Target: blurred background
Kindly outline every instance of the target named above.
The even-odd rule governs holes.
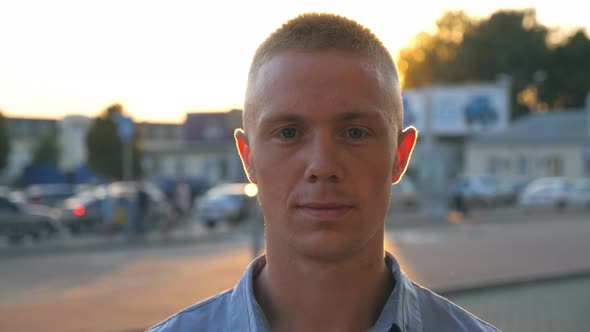
[[[587,10],[575,1],[498,1],[491,3],[455,0],[437,4],[417,0],[397,6],[385,1],[344,2],[340,1],[157,2],[105,1],[29,1],[0,1],[0,288],[0,331],[141,331],[186,306],[234,286],[252,257],[262,251],[262,220],[255,204],[256,188],[248,186],[233,140],[233,131],[242,125],[242,102],[249,63],[258,44],[284,21],[306,11],[327,11],[349,16],[375,31],[396,59],[402,82],[405,126],[414,125],[421,133],[405,178],[391,189],[391,208],[386,221],[386,247],[395,254],[407,274],[505,331],[586,331],[590,330],[590,114],[590,35]]]

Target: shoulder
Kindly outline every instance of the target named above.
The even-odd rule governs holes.
[[[227,317],[230,306],[229,301],[234,289],[230,289],[224,292],[197,303],[177,313],[148,329],[147,332],[169,332],[173,331],[177,332],[190,331],[222,331],[227,329]]]
[[[447,299],[435,293],[430,290],[417,285],[413,283],[419,301],[424,331],[470,331],[468,332],[477,331],[499,331],[498,329],[465,310]]]

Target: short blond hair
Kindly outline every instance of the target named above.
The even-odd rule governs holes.
[[[400,132],[403,120],[403,115],[398,74],[393,58],[382,42],[372,31],[355,21],[339,15],[327,13],[305,13],[287,21],[278,29],[269,35],[256,50],[250,68],[248,78],[248,91],[255,82],[259,69],[274,56],[281,52],[292,51],[340,50],[365,56],[373,61],[386,79],[380,80],[391,97],[392,105],[390,120]],[[243,124],[245,129],[253,112],[248,109],[252,106],[249,102],[249,92],[247,92],[244,108]]]

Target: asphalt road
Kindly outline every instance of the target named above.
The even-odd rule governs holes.
[[[177,245],[158,243],[154,245],[124,247],[117,250],[91,250],[15,256],[0,258],[0,331],[139,331],[186,306],[233,286],[251,259],[250,240],[247,234],[235,232],[219,241]],[[478,224],[463,224],[403,229],[387,233],[387,248],[395,254],[405,271],[418,283],[461,299],[467,309],[481,302],[481,293],[493,299],[493,294],[499,294],[516,281],[516,285],[543,285],[545,278],[567,280],[568,276],[590,275],[590,240],[590,219],[579,218],[572,220],[563,219],[535,222],[506,222]],[[479,313],[493,323],[491,315]],[[523,329],[509,329],[505,327],[507,331],[526,331]],[[588,322],[581,319],[582,326]],[[573,319],[566,316],[561,319]]]

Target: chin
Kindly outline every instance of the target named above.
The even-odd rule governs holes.
[[[333,235],[335,234],[325,235],[314,234],[304,239],[297,239],[295,243],[291,243],[292,248],[302,256],[310,259],[328,262],[341,261],[339,260],[347,259],[359,253],[366,246],[367,242],[360,239],[344,239]]]

